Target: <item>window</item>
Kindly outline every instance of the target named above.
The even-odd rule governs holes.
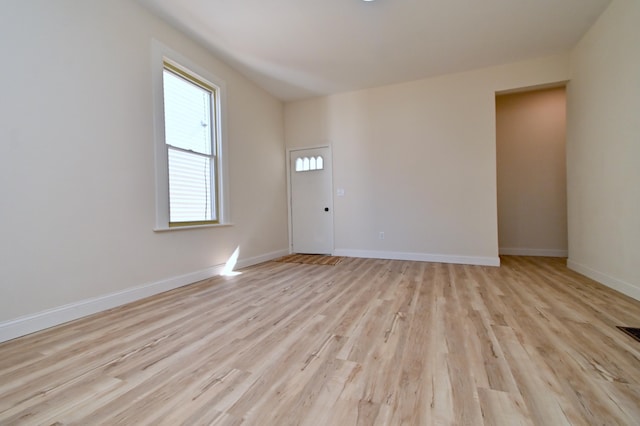
[[[201,68],[156,42],[154,46],[154,96],[156,171],[156,231],[197,226],[210,226],[228,223],[228,215],[225,210],[225,173],[226,169],[224,158],[225,147],[222,129],[222,114],[224,83],[208,74]]]
[[[324,168],[322,155],[315,157],[298,157],[295,162],[295,172],[304,172],[308,171],[321,170]]]
[[[216,196],[216,122],[214,113],[216,94],[215,87],[166,62],[163,75],[165,142],[167,149],[169,189],[169,226],[178,226],[217,223],[218,219]]]

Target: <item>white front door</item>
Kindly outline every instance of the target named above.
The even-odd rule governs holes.
[[[290,151],[291,216],[292,220],[292,241],[294,253],[322,254],[331,254],[333,250],[333,218],[331,153],[329,147],[300,150]]]

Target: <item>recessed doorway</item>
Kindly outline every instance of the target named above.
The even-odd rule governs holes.
[[[531,91],[496,95],[496,126],[498,229],[499,254],[566,257],[568,253],[567,232],[566,165],[566,90],[564,86]]]

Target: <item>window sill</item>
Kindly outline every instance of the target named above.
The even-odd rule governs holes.
[[[156,232],[167,232],[174,231],[189,230],[207,228],[212,228],[229,227],[235,225],[232,223],[225,223],[221,224],[208,224],[202,225],[184,226],[168,227],[154,228],[153,231]]]

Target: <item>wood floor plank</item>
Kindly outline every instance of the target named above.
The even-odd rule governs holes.
[[[500,268],[374,259],[345,258],[335,266],[269,262],[244,269],[239,276],[214,278],[28,336],[0,344],[0,425],[60,424],[185,425],[203,424],[236,425],[555,425],[635,424],[640,417],[640,344],[618,330],[617,325],[640,326],[640,303],[567,269],[562,259],[506,256]]]
[[[479,388],[478,391],[484,424],[498,426],[528,426],[534,424],[526,407],[520,398],[516,395],[506,392],[498,391],[490,389]]]

